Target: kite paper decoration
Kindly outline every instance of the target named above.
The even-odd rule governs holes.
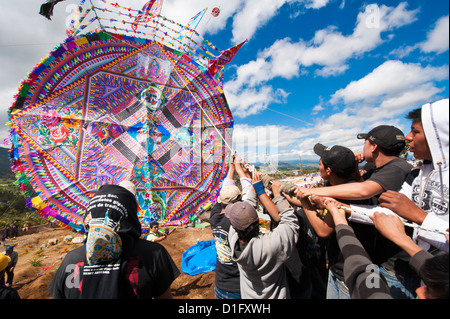
[[[142,12],[102,0],[105,8],[91,7],[79,11],[95,13],[94,18],[85,15],[72,33],[79,35],[67,39],[38,64],[22,83],[15,101],[9,110],[12,168],[27,199],[27,204],[42,216],[64,227],[83,232],[83,215],[90,199],[103,184],[119,184],[122,180],[130,180],[136,185],[140,219],[144,229],[148,227],[150,222],[156,220],[165,225],[183,225],[210,207],[217,197],[221,183],[226,174],[232,136],[233,118],[220,84],[208,71],[208,65],[226,52],[219,50],[192,29],[196,36],[190,39],[188,46],[176,40],[176,35],[184,26],[161,16],[152,18],[154,25],[149,32],[146,25],[138,25],[136,32],[130,28],[135,22],[134,16],[124,22],[113,17],[102,18],[97,12],[115,13],[119,18]]]
[[[228,63],[232,60],[235,55],[246,41],[245,39],[245,41],[227,50],[221,54],[218,58],[214,60],[210,60],[208,68],[208,72],[213,76],[219,71]]]
[[[218,17],[220,14],[220,8],[216,7],[212,10],[211,14],[215,17]]]
[[[140,10],[138,14],[136,17],[134,22],[131,26],[134,32],[136,32],[137,26],[141,23],[145,23],[149,22],[155,17],[159,16],[161,11],[162,3],[163,0],[149,0],[144,6],[141,11]]]

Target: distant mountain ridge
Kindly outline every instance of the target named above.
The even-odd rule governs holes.
[[[284,161],[279,161],[277,164],[277,169],[292,170],[296,170],[300,169],[300,162],[297,160],[286,160]],[[316,160],[302,160],[302,169],[309,168],[318,168],[318,161]],[[259,162],[251,164],[255,166],[262,168],[266,164]],[[268,164],[270,168],[270,163],[268,163]]]

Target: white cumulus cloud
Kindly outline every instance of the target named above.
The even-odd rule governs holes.
[[[272,46],[261,51],[256,59],[238,67],[234,79],[225,83],[225,90],[230,99],[230,105],[233,113],[240,117],[251,115],[264,110],[272,103],[283,103],[283,99],[276,98],[280,91],[271,87],[268,82],[276,78],[291,79],[299,76],[309,67],[316,65],[323,67],[317,71],[317,75],[326,77],[343,73],[347,70],[348,66],[347,62],[351,59],[362,55],[374,49],[384,41],[381,36],[383,32],[387,32],[415,21],[418,10],[407,10],[407,3],[403,2],[394,7],[371,5],[358,14],[355,27],[351,35],[344,35],[333,26],[317,31],[312,39],[307,41],[301,39],[296,42],[289,38],[280,39],[274,42]]]
[[[426,53],[435,52],[439,54],[449,50],[449,15],[441,18],[436,22],[435,28],[428,33],[427,40],[419,44],[422,51]]]

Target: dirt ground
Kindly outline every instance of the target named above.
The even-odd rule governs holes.
[[[48,291],[48,286],[65,255],[70,251],[82,245],[64,241],[67,236],[78,237],[79,234],[58,227],[45,229],[38,233],[20,236],[15,239],[6,239],[6,245],[14,245],[19,257],[16,267],[13,285],[22,299],[52,299]],[[214,299],[214,286],[215,272],[210,272],[192,276],[185,274],[181,269],[181,261],[183,252],[200,241],[213,239],[210,228],[179,228],[160,243],[167,249],[182,274],[172,283],[171,289],[175,299]]]

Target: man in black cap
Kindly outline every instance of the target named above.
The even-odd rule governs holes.
[[[406,178],[411,171],[412,167],[405,159],[399,158],[401,151],[405,148],[406,140],[402,132],[397,128],[393,126],[381,125],[373,129],[368,133],[364,133],[358,134],[357,139],[365,139],[365,142],[362,154],[355,154],[356,157],[373,164],[376,166],[362,176],[362,182],[358,183],[350,183],[328,187],[311,189],[297,188],[296,193],[305,196],[315,195],[332,197],[342,201],[355,200],[370,199],[369,204],[374,205],[378,204],[378,198],[384,191],[399,191]],[[394,288],[403,286],[402,280],[408,280],[412,282],[420,279],[410,268],[408,264],[409,260],[401,249],[383,236],[377,233],[376,238],[375,251],[369,253],[374,263],[378,265],[388,263],[394,266],[390,269],[393,274],[389,285]],[[412,236],[412,231],[408,235]]]
[[[362,133],[357,136],[358,139],[365,139],[363,153],[355,153],[359,160],[374,164],[375,168],[371,169],[362,176],[363,182],[356,184],[348,184],[323,188],[301,189],[302,192],[308,195],[312,195],[327,196],[343,200],[358,200],[376,198],[385,191],[390,190],[398,191],[412,168],[412,166],[399,156],[401,152],[405,147],[405,136],[399,129],[393,126],[383,125],[376,127],[366,134]]]
[[[321,176],[324,180],[328,181],[330,185],[336,185],[343,184],[352,179],[359,182],[360,178],[357,164],[354,153],[348,148],[338,145],[327,147],[319,143],[314,146],[314,152],[320,156],[319,169]]]
[[[305,213],[309,222],[317,235],[322,238],[327,238],[327,251],[329,266],[328,282],[326,295],[328,299],[350,299],[350,295],[344,281],[344,277],[343,268],[344,260],[339,248],[334,231],[334,225],[332,217],[330,214],[323,213],[310,203],[307,193],[301,191],[307,188],[300,188],[295,192],[300,201],[288,196],[288,200],[297,206],[301,206]],[[337,145],[329,147],[317,143],[314,147],[314,152],[320,157],[319,166],[319,171],[321,176],[326,182],[325,188],[336,187],[359,184],[360,178],[358,167],[358,163],[355,158],[355,154],[349,149],[345,147]],[[374,228],[363,224],[349,223],[354,227],[355,233],[365,249],[369,254],[374,251],[373,244],[375,233]],[[346,204],[368,204],[367,200],[346,200]]]

